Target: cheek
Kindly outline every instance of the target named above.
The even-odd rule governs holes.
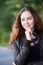
[[[29,23],[33,25],[34,24],[34,20],[30,20]]]
[[[33,25],[34,25],[34,24],[33,20],[30,24]]]
[[[21,21],[21,25],[24,26],[24,22]]]
[[[21,25],[26,25],[24,24],[26,23],[21,21]]]
[[[30,20],[29,23],[30,23],[30,27],[34,27],[34,20]]]
[[[31,26],[34,27],[34,22],[31,22]]]

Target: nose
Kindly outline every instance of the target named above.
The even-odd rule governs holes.
[[[25,21],[25,24],[29,24],[27,18]]]

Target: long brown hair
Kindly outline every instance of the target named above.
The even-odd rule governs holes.
[[[33,15],[35,24],[35,29],[36,29],[41,32],[43,32],[42,28],[43,30],[43,27],[42,22],[40,18],[37,14],[35,10],[31,7],[27,7],[27,6],[23,8],[22,8],[18,14],[18,16],[17,16],[15,21],[14,22],[12,27],[12,31],[10,35],[9,46],[11,46],[13,41],[17,38],[20,33],[22,33],[23,35],[24,31],[24,30],[21,24],[21,20],[20,17],[22,13],[22,12],[27,11],[31,11],[29,12]]]

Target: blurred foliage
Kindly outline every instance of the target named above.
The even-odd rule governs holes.
[[[34,8],[35,9],[42,20],[43,22],[43,0],[0,0],[0,43],[1,41],[0,46],[1,44],[4,45],[4,44],[7,45],[4,43],[7,43],[8,45],[9,35],[10,34],[13,21],[13,18],[14,20],[17,15],[20,9],[25,6],[30,6]]]

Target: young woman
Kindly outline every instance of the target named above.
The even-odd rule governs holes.
[[[12,31],[10,37],[9,46],[11,47],[14,57],[14,61],[13,65],[30,65],[28,64],[33,65],[34,65],[34,62],[39,62],[35,64],[38,65],[39,64],[40,65],[40,61],[42,63],[43,59],[43,26],[41,20],[34,9],[30,7],[25,7],[23,8],[22,8],[17,17],[13,24]],[[41,64],[41,65],[42,65],[42,64]]]

